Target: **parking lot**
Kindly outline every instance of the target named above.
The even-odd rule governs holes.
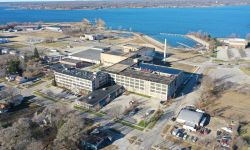
[[[134,94],[130,94],[124,94],[114,100],[109,104],[102,108],[102,111],[106,112],[108,114],[112,113],[112,112],[116,106],[120,108],[120,112],[123,116],[124,114],[124,119],[132,123],[137,123],[141,120],[145,119],[145,117],[149,117],[159,108],[159,104],[160,100],[158,99],[152,98],[148,98]]]
[[[41,92],[49,96],[50,97],[55,98],[55,99],[67,102],[74,102],[74,100],[78,97],[80,96],[76,95],[73,93],[67,90],[60,88],[52,86],[49,87],[44,89],[39,92]]]

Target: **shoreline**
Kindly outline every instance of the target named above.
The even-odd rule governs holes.
[[[199,38],[194,36],[195,35],[188,34],[184,35],[189,38],[202,45],[206,47],[206,48],[210,48],[209,47],[210,44],[207,42]]]
[[[9,7],[3,10],[55,10],[62,11],[60,10],[70,11],[77,10],[75,11],[84,10],[98,10],[115,9],[176,9],[195,8],[212,8],[227,7],[246,6],[250,6],[250,2],[249,4],[233,4],[229,5],[225,4],[217,5],[209,5],[191,6],[157,6],[153,7],[149,6],[141,7],[103,7],[105,8],[101,7],[85,8],[80,9],[68,8],[69,9],[59,8],[36,8],[32,7],[14,6],[10,5],[6,4],[7,5],[1,5],[1,3],[17,3],[15,2],[0,2],[0,6],[3,7]],[[24,3],[22,2],[18,2],[19,4]],[[33,3],[37,3],[35,2],[30,2]]]

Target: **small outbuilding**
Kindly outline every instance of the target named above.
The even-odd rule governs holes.
[[[179,113],[177,119],[176,117],[176,122],[183,124],[183,128],[193,131],[195,131],[198,129],[196,128],[202,127],[204,126],[207,119],[207,118],[204,112],[189,109],[185,108],[183,108]]]
[[[118,85],[113,85],[100,89],[96,90],[86,96],[80,97],[80,98],[76,100],[76,105],[79,106],[83,107],[87,109],[94,110],[98,110],[100,109],[109,103],[120,95],[124,92],[124,88],[122,86]]]

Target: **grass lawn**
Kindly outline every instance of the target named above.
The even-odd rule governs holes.
[[[99,117],[104,117],[102,116],[108,115],[104,112],[97,112],[91,111],[80,106],[74,106],[75,109],[85,112],[95,115]],[[118,123],[121,123],[123,125],[128,126],[135,129],[142,131],[144,130],[144,128],[129,122],[121,119],[115,121]]]
[[[12,49],[16,49],[26,47],[26,45],[15,43],[8,43],[3,45]]]
[[[38,81],[32,84],[27,86],[27,88],[30,88],[36,86],[45,82],[46,81],[39,80],[41,81]]]
[[[132,128],[135,129],[142,131],[144,130],[144,128],[137,125],[131,123],[127,121],[119,119],[120,120],[116,120],[117,123],[121,123],[121,124]]]
[[[243,124],[240,129],[240,132],[239,133],[242,138],[246,141],[247,141],[247,142],[250,146],[250,124],[248,123],[244,124]]]
[[[240,70],[246,74],[250,76],[250,69],[244,67],[240,67]]]
[[[6,80],[5,78],[0,78],[0,83],[3,82],[7,81]]]
[[[145,120],[141,120],[138,124],[138,126],[143,127],[147,126],[146,125],[145,122]]]
[[[156,124],[163,114],[163,112],[159,112],[158,115],[156,112],[152,118],[150,118],[150,121],[148,123],[147,128],[152,129]]]
[[[222,63],[226,62],[226,61],[218,59],[213,59],[213,62],[216,63]]]
[[[48,95],[41,93],[43,92],[36,91],[32,93],[34,93],[34,95],[40,96],[49,100],[56,102],[60,101],[53,98],[48,96]]]
[[[48,43],[42,42],[44,43],[35,44],[38,46],[48,47],[59,48],[57,47],[63,48],[68,46],[69,44],[70,43],[64,41],[62,42],[58,42]]]
[[[133,94],[147,98],[151,98],[151,96],[146,95],[142,94],[129,91],[128,92],[129,94]]]

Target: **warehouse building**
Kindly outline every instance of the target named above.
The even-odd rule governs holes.
[[[205,124],[207,120],[207,118],[204,112],[193,110],[185,108],[183,108],[179,113],[177,119],[176,117],[176,122],[183,124],[183,128],[186,129],[190,130],[191,131],[196,131],[199,127],[203,127]]]
[[[101,56],[102,51],[94,49],[90,49],[86,50],[73,54],[69,56],[68,57],[68,58],[76,60],[83,61],[96,64],[100,64],[101,63],[100,58],[100,54]]]
[[[82,68],[94,65],[92,63],[86,62],[79,60],[72,59],[68,58],[63,58],[65,59],[61,59],[59,62],[62,64],[68,65],[76,68]]]
[[[132,52],[125,50],[118,49],[114,50],[112,50],[101,53],[101,63],[105,66],[111,66],[115,64],[120,62],[129,58],[137,58],[145,60],[145,59],[149,60],[153,60],[150,58],[153,58],[155,54],[155,50],[154,48],[146,47],[141,47],[137,49],[132,51]]]
[[[105,38],[105,36],[100,34],[85,34],[82,36],[80,36],[80,39],[83,40],[87,40],[92,41],[97,40],[101,40]]]
[[[105,66],[111,66],[117,63],[119,63],[119,62],[131,57],[135,56],[137,54],[135,53],[125,53],[124,51],[120,50],[113,50],[109,51],[101,53],[101,63]]]
[[[55,80],[59,87],[60,86],[66,88],[70,90],[75,93],[80,94],[83,92],[91,92],[107,84],[108,82],[108,74],[107,74],[103,72],[91,72],[83,70],[77,69],[68,68],[63,65],[55,65],[51,68],[54,70]]]
[[[109,103],[123,93],[124,91],[123,87],[119,85],[112,85],[101,89],[96,90],[86,96],[84,96],[76,100],[75,104],[78,106],[85,107],[83,108],[89,109],[95,111],[100,109]]]
[[[69,56],[68,57],[68,58],[80,61],[82,61],[96,64],[100,64],[101,62],[101,53],[104,52],[109,51],[111,47],[97,46],[86,50],[84,50],[73,54]]]
[[[145,47],[137,45],[131,44],[127,44],[123,45],[123,51],[126,52],[131,52],[138,51],[144,48]]]
[[[236,38],[229,38],[227,39],[223,39],[222,42],[223,42],[230,47],[242,49],[245,49],[248,45],[248,41],[244,39]]]

